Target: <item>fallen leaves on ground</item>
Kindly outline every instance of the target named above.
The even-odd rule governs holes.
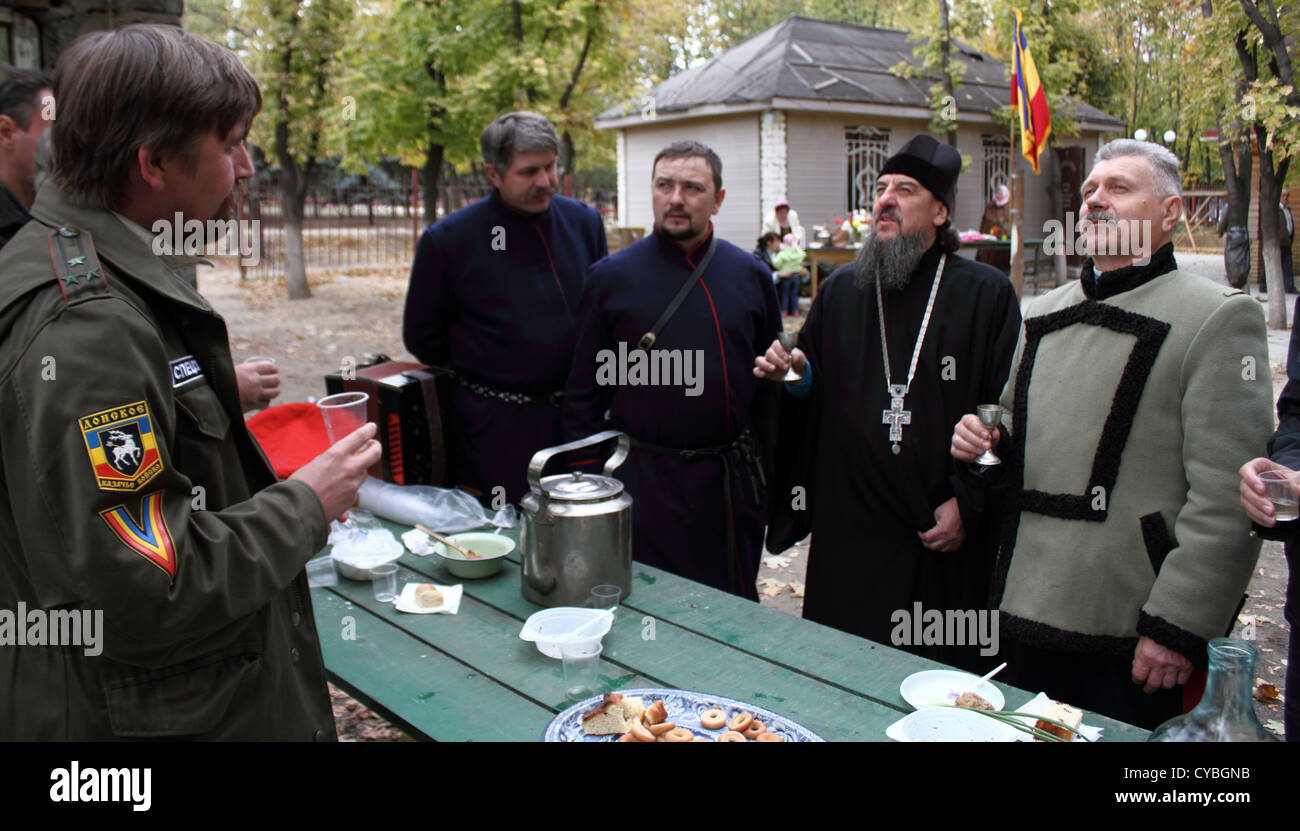
[[[805,584],[802,582],[793,582],[789,584],[793,595],[799,598],[804,598]]]
[[[762,556],[762,564],[766,567],[772,569],[783,569],[790,566],[791,558],[787,556],[774,555]]]
[[[1255,700],[1266,703],[1271,703],[1275,701],[1279,698],[1279,693],[1274,685],[1266,683],[1260,683],[1257,688],[1254,695]]]
[[[759,579],[758,583],[761,593],[767,596],[774,596],[780,593],[788,584],[770,577]]]

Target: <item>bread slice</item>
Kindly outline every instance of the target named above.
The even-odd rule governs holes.
[[[642,719],[645,709],[642,698],[630,696],[625,696],[621,698],[624,718],[629,722]]]
[[[1057,701],[1053,701],[1035,724],[1036,728],[1056,736],[1065,741],[1072,741],[1075,734],[1061,726],[1042,720],[1049,719],[1062,723],[1077,731],[1082,723],[1082,712],[1078,709],[1069,706]],[[1036,737],[1036,740],[1043,740]]]
[[[626,733],[630,727],[629,721],[625,716],[624,697],[616,693],[608,693],[597,707],[583,715],[583,730],[586,735],[612,735]]]

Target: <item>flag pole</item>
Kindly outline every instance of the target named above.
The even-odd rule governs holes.
[[[1012,110],[1009,127],[1010,145],[1010,183],[1011,197],[1009,218],[1011,227],[1010,252],[1011,279],[1018,299],[1023,296],[1024,270],[1022,245],[1023,189],[1023,180],[1017,159],[1020,154],[1015,151],[1015,126],[1020,114],[1017,110]],[[1013,72],[1012,83],[1019,84],[1019,72]],[[1024,103],[1016,89],[1016,98],[1019,107],[1023,107]],[[1017,42],[1013,47],[1013,66],[1016,59]]]

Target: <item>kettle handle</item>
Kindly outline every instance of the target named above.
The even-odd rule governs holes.
[[[618,443],[616,448],[604,465],[603,475],[609,476],[627,459],[631,441],[625,432],[611,430],[599,433],[586,438],[555,447],[545,448],[536,452],[530,461],[527,474],[528,484],[532,490],[542,492],[540,481],[541,472],[552,457],[558,454],[598,444],[617,437]]]

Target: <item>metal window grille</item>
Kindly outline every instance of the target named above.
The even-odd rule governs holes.
[[[1009,139],[1005,136],[986,135],[982,137],[983,153],[983,183],[985,204],[993,199],[998,184],[1010,187],[1010,163],[1011,159]]]
[[[874,187],[880,171],[889,154],[889,130],[869,127],[847,127],[845,133],[847,148],[847,178],[848,184],[847,205],[850,212],[862,209],[870,211],[874,201]]]

